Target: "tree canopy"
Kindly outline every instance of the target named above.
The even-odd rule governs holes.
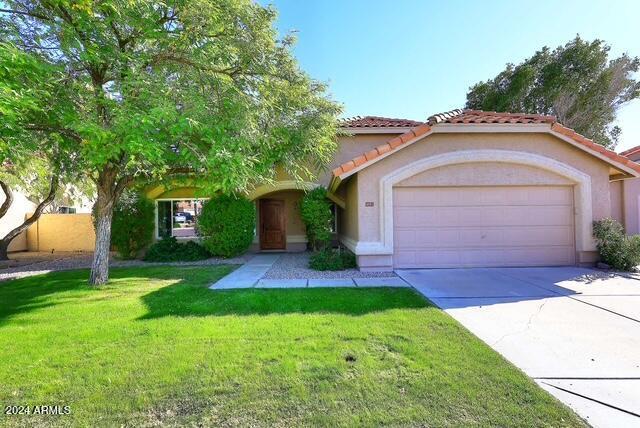
[[[334,150],[339,106],[328,98],[325,85],[302,72],[291,53],[292,37],[278,38],[273,23],[277,11],[248,0],[171,0],[162,2],[141,0],[111,0],[96,2],[88,0],[7,0],[0,12],[1,49],[9,53],[0,57],[0,70],[5,70],[14,92],[28,94],[27,101],[2,99],[1,155],[16,144],[31,152],[33,132],[40,132],[39,137],[62,141],[57,147],[64,160],[74,160],[74,170],[96,183],[96,248],[91,283],[106,282],[110,223],[115,202],[126,187],[137,179],[158,180],[182,173],[189,174],[210,191],[234,192],[273,176],[275,163],[282,164],[292,175],[310,174],[329,160]],[[10,63],[14,56],[24,63],[22,72],[33,74],[39,94],[29,95],[29,81]],[[41,99],[43,110],[31,109],[28,100]]]
[[[553,50],[545,47],[518,65],[507,64],[506,69],[492,79],[478,83],[471,87],[467,95],[466,108],[503,112],[508,111],[555,115],[558,121],[606,147],[614,148],[622,129],[613,125],[617,111],[623,104],[640,96],[640,83],[633,77],[640,65],[640,60],[624,54],[617,58],[609,59],[610,47],[601,40],[586,41],[577,36],[574,40]]]
[[[76,161],[77,157],[67,153],[78,141],[73,141],[74,137],[63,131],[60,125],[68,114],[69,105],[68,88],[64,74],[56,67],[40,60],[35,56],[22,51],[12,44],[0,43],[0,186],[4,195],[3,206],[0,210],[0,219],[6,214],[12,202],[12,189],[20,190],[29,199],[36,203],[34,213],[22,223],[0,238],[0,259],[6,259],[9,244],[31,224],[37,220],[42,212],[60,195],[59,188],[69,181],[78,165]]]

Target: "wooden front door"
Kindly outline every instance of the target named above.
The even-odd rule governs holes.
[[[284,208],[284,201],[271,199],[260,199],[260,248],[263,250],[286,250],[286,245],[285,215]]]

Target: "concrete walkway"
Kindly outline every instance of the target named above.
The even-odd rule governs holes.
[[[281,254],[258,254],[240,267],[231,273],[210,286],[211,289],[233,289],[252,288],[260,280],[279,258]]]
[[[213,284],[209,288],[213,290],[221,290],[255,288],[271,289],[282,288],[316,288],[325,287],[329,288],[342,287],[411,287],[405,281],[398,277],[343,278],[327,279],[309,279],[305,278],[293,279],[262,279],[278,259],[281,254],[258,254],[242,266]]]
[[[640,277],[633,275],[620,275],[587,269],[568,267],[564,268],[521,268],[403,270],[395,272],[419,291],[532,378],[542,387],[568,405],[595,427],[640,427]]]
[[[327,279],[260,279],[254,288],[294,288],[349,287],[359,287],[363,288],[378,287],[411,287],[405,281],[398,277],[386,277],[381,278],[349,278]]]

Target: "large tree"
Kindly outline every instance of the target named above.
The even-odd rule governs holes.
[[[175,173],[188,173],[211,191],[239,191],[258,181],[272,178],[275,164],[280,163],[296,175],[310,173],[329,160],[335,147],[336,118],[340,108],[327,97],[325,85],[311,79],[300,70],[290,51],[292,41],[289,36],[279,40],[273,26],[275,10],[246,0],[171,0],[160,2],[140,0],[7,0],[0,19],[2,38],[13,46],[64,73],[72,89],[66,121],[55,132],[66,135],[76,142],[66,154],[80,160],[81,172],[96,185],[96,245],[90,280],[91,285],[107,282],[111,221],[114,204],[127,186],[137,179],[160,179]],[[20,126],[33,127],[39,125],[25,120]]]
[[[586,41],[577,36],[574,40],[553,50],[545,47],[518,65],[507,64],[506,68],[493,79],[473,85],[467,95],[466,107],[480,110],[522,112],[555,115],[560,122],[606,147],[613,148],[621,132],[620,128],[612,125],[618,109],[624,104],[640,96],[640,83],[633,78],[640,65],[640,59],[625,54],[609,60],[610,47],[600,40]]]
[[[65,156],[65,150],[78,143],[59,129],[67,116],[68,96],[69,88],[64,73],[30,54],[23,52],[11,45],[0,44],[0,144],[0,187],[4,200],[0,208],[0,221],[6,215],[13,201],[13,189],[17,189],[36,204],[34,212],[20,224],[0,238],[0,260],[6,260],[8,248],[11,242],[35,222],[60,193],[58,188],[68,180],[76,162],[74,157]]]

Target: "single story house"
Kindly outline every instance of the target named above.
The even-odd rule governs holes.
[[[640,179],[631,179],[627,180],[622,180],[612,181],[611,186],[612,210],[611,216],[620,222],[625,228],[626,233],[630,235],[640,234]],[[631,161],[640,162],[640,145],[619,153]]]
[[[356,254],[361,270],[390,270],[396,268],[417,268],[507,266],[540,266],[590,264],[598,260],[592,233],[592,221],[608,217],[623,218],[625,200],[622,196],[627,182],[639,187],[640,165],[629,158],[608,150],[558,123],[553,116],[489,112],[470,110],[454,110],[432,116],[425,122],[367,116],[343,120],[344,136],[339,137],[339,146],[330,169],[313,182],[300,182],[279,173],[275,184],[265,184],[250,191],[248,197],[256,203],[258,218],[253,249],[257,251],[300,251],[306,247],[306,237],[297,206],[305,190],[321,185],[327,187],[335,210],[334,230],[338,241]],[[168,188],[156,186],[147,193],[157,204],[156,237],[172,236],[188,238],[195,236],[194,226],[202,203],[197,197],[197,189],[188,187]],[[634,226],[637,232],[638,213],[636,204]]]
[[[69,193],[76,190],[69,186],[57,199],[54,204],[48,206],[38,220],[13,240],[9,246],[9,252],[36,251],[92,251],[95,246],[95,237],[91,215],[93,201],[84,196],[70,196]],[[25,219],[32,215],[37,205],[23,192],[18,189],[12,189],[13,201],[8,211],[0,222],[0,237],[4,237],[9,232],[23,223]],[[0,191],[0,204],[4,203],[5,197],[4,192]]]
[[[36,205],[31,201],[22,193],[18,191],[11,192],[14,200],[0,223],[0,236],[4,237],[9,232],[23,223],[27,215],[35,210]],[[10,244],[8,248],[8,252],[28,251],[27,237],[26,233],[22,233],[15,238]],[[0,205],[5,202],[6,197],[4,193],[0,189]]]

